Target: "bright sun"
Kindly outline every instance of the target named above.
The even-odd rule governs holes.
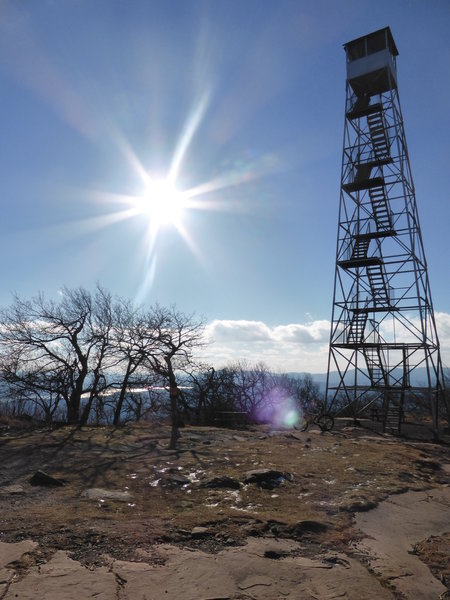
[[[147,186],[142,198],[142,209],[148,214],[152,227],[157,229],[161,226],[168,225],[177,225],[181,218],[183,210],[186,204],[186,200],[184,194],[178,190],[169,180],[165,179],[159,180],[152,180],[148,182]]]

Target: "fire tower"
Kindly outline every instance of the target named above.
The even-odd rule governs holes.
[[[383,422],[383,430],[400,432],[404,406],[417,395],[423,400],[425,394],[431,410],[434,430],[437,434],[438,405],[443,389],[443,372],[422,239],[398,93],[396,61],[398,53],[390,28],[387,27],[344,44],[347,66],[345,120],[335,277],[326,396],[331,405],[344,401],[351,406],[355,416],[369,407],[377,408]],[[329,374],[337,370],[338,380],[333,385]]]

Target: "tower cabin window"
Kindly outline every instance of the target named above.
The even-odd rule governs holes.
[[[379,31],[367,36],[366,40],[367,44],[367,55],[373,54],[382,50],[387,47],[385,31]]]
[[[366,54],[365,39],[360,39],[347,47],[347,54],[349,61],[356,60],[365,56]]]
[[[380,30],[362,38],[360,38],[346,45],[348,63],[353,61],[389,48],[392,54],[398,54],[391,46],[390,42],[386,35],[386,30]]]

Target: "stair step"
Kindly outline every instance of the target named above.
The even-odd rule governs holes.
[[[378,227],[387,228],[391,229],[391,221],[389,208],[384,186],[383,187],[379,186],[381,187],[369,189],[369,194],[372,205],[375,220]]]
[[[385,126],[381,111],[380,112],[374,113],[367,116],[367,120],[371,139],[374,150],[375,156],[379,158],[389,156],[389,142]]]
[[[370,244],[370,239],[361,239],[357,238],[354,242],[351,258],[354,259],[360,259],[367,258],[367,255]]]
[[[359,343],[363,341],[364,335],[365,326],[368,318],[367,314],[354,312],[350,324],[348,332],[348,343]]]

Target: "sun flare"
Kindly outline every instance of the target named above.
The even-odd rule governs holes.
[[[186,199],[183,193],[176,189],[176,187],[167,179],[152,180],[147,183],[145,191],[141,199],[141,204],[142,210],[147,214],[153,228],[157,229],[162,226],[173,225],[177,225],[180,221],[182,216],[183,210],[186,206]]]

